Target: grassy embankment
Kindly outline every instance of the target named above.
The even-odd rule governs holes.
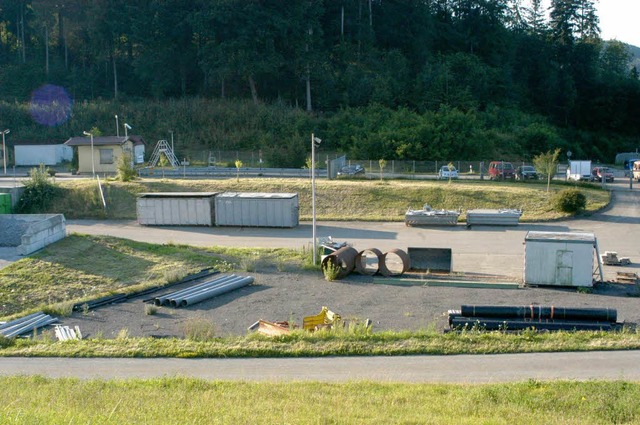
[[[554,193],[569,186],[563,183],[553,183],[550,194],[546,192],[546,185],[541,183],[525,184],[510,182],[462,181],[443,182],[403,180],[318,180],[316,184],[316,215],[318,220],[345,221],[402,221],[407,208],[421,208],[424,203],[429,203],[433,208],[454,209],[462,208],[461,221],[465,218],[464,211],[477,208],[521,208],[524,212],[521,221],[541,221],[565,218],[569,215],[556,211],[550,201]],[[241,178],[239,182],[234,179],[181,180],[149,179],[126,183],[111,180],[105,183],[107,209],[103,209],[95,184],[90,180],[59,181],[62,193],[48,210],[64,214],[68,218],[87,218],[136,219],[135,203],[137,194],[143,192],[224,192],[228,191],[247,192],[290,192],[299,194],[300,220],[311,220],[311,186],[308,179],[258,178]],[[586,213],[597,211],[608,203],[610,194],[593,185],[583,185],[579,187],[587,197]]]
[[[221,424],[272,424],[276,423],[303,424],[418,424],[476,424],[480,423],[503,424],[600,424],[637,423],[640,419],[640,384],[621,382],[546,382],[532,381],[508,384],[468,385],[438,384],[409,384],[358,382],[331,384],[323,383],[282,383],[210,382],[193,379],[168,378],[147,380],[84,381],[73,379],[47,379],[39,377],[0,378],[2,389],[0,393],[0,421],[4,424],[79,424],[94,423],[105,424],[142,423],[165,424],[192,423]]]

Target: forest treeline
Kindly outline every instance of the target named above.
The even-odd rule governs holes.
[[[640,126],[640,84],[637,70],[630,66],[630,52],[624,42],[601,40],[594,0],[552,0],[547,10],[541,0],[64,0],[4,0],[0,5],[0,125],[12,129],[12,137],[23,140],[64,140],[92,127],[112,135],[114,113],[134,124],[135,133],[154,141],[175,132],[180,149],[262,149],[275,165],[302,165],[307,154],[309,133],[321,133],[326,147],[361,158],[446,160],[450,159],[527,158],[554,147],[573,151],[578,156],[611,163],[616,152],[637,149]],[[53,121],[34,119],[34,93],[45,84],[62,89],[70,98]],[[45,92],[55,97],[55,89]]]

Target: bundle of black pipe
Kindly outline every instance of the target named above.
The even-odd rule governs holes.
[[[461,315],[465,317],[508,318],[533,319],[543,319],[576,320],[578,321],[585,320],[611,322],[617,321],[617,312],[615,309],[603,308],[571,308],[548,306],[531,305],[527,306],[487,306],[461,305]]]
[[[540,330],[613,330],[620,329],[623,325],[617,322],[617,310],[607,308],[567,308],[563,307],[530,305],[526,306],[485,306],[463,305],[460,310],[449,310],[449,324],[451,329],[474,328],[486,330],[507,330],[512,331],[533,328]]]

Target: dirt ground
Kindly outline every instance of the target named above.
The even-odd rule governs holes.
[[[316,315],[324,305],[348,321],[372,320],[374,331],[395,330],[447,329],[447,310],[460,308],[462,304],[479,305],[535,305],[565,307],[615,308],[620,322],[640,323],[636,285],[614,284],[599,284],[589,293],[571,288],[537,287],[499,288],[470,288],[416,285],[410,286],[398,285],[396,280],[352,274],[339,281],[327,282],[319,272],[281,272],[275,270],[260,270],[256,273],[236,272],[237,275],[255,277],[255,282],[250,285],[185,308],[158,307],[156,314],[146,314],[144,300],[183,288],[178,286],[123,302],[86,311],[74,313],[72,317],[61,318],[60,324],[79,327],[84,337],[115,337],[123,333],[133,336],[184,337],[186,329],[195,322],[212,323],[217,336],[245,335],[249,326],[260,319],[301,324],[304,316]],[[472,278],[482,281],[492,280],[494,276],[476,276]],[[505,275],[501,281],[516,282]],[[182,285],[185,287],[199,282],[195,281]],[[419,276],[408,274],[405,278]]]

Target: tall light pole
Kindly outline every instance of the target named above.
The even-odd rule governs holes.
[[[5,135],[9,133],[10,133],[10,129],[6,129],[2,131],[2,139],[3,155],[4,173],[6,176],[6,154]]]
[[[127,129],[128,130],[132,129],[132,127],[126,123],[124,123],[125,135],[125,141],[128,137]]]
[[[85,131],[82,133],[86,136],[90,136],[91,146],[91,150],[92,172],[92,176],[95,180],[95,169],[94,150],[94,143],[93,134],[86,131]]]
[[[315,202],[316,198],[315,183],[315,148],[319,146],[322,141],[320,138],[314,137],[312,132],[311,139],[311,151],[312,155],[311,166],[312,188],[312,227],[313,249],[313,264],[315,265],[317,261],[317,248],[316,225],[316,209]]]
[[[117,137],[119,137],[119,128],[118,119],[118,115],[115,115],[116,125]]]

